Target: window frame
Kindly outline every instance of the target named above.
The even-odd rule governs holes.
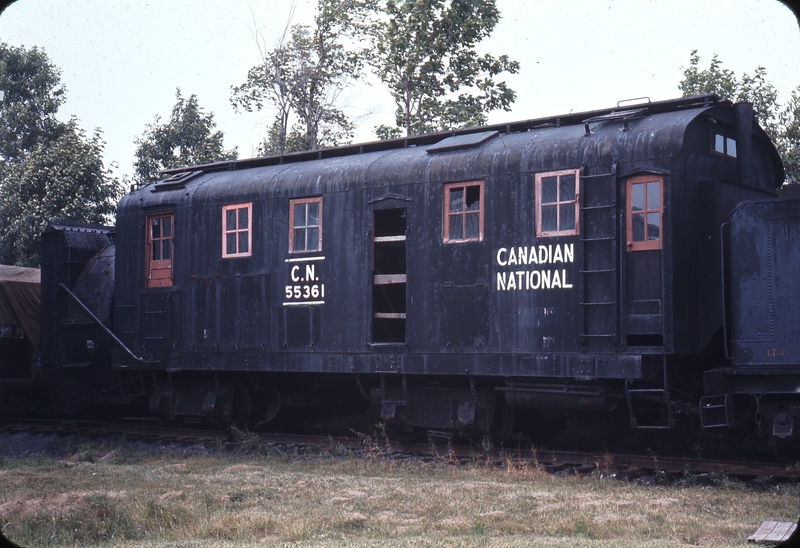
[[[721,155],[730,158],[737,158],[738,146],[735,138],[720,132],[712,131],[711,134],[711,150],[713,154]],[[718,150],[716,146],[716,140],[718,136],[723,138],[723,150]],[[734,154],[730,154],[729,142],[734,144]]]
[[[161,212],[146,215],[145,228],[146,233],[145,244],[145,288],[171,287],[173,285],[174,273],[175,241],[175,217],[174,212]],[[170,227],[170,237],[163,237],[153,238],[152,229],[152,223],[154,219],[169,219]],[[153,259],[153,243],[157,241],[162,242],[167,240],[170,242],[170,257],[167,259]],[[154,272],[160,273],[164,271],[168,271],[168,276],[153,276]],[[160,249],[163,257],[163,243]],[[163,235],[163,225],[161,234]]]
[[[535,187],[534,192],[535,200],[535,237],[575,236],[580,234],[580,197],[581,193],[580,184],[580,168],[537,173],[535,175]],[[542,202],[542,179],[546,177],[555,177],[559,178],[564,175],[573,175],[575,178],[575,196],[573,200],[560,201],[558,196],[555,202],[544,204]],[[544,231],[542,228],[542,206],[545,205],[549,206],[556,205],[557,216],[557,223],[559,223],[561,205],[570,203],[574,202],[575,228],[566,230]],[[560,192],[558,182],[557,178],[557,192]]]
[[[483,241],[484,237],[485,198],[484,185],[484,180],[473,180],[469,181],[446,183],[443,187],[443,221],[442,242],[448,244],[461,243],[477,241]],[[458,239],[450,238],[450,217],[458,215],[462,217],[462,234],[466,233],[466,215],[476,215],[476,212],[469,212],[465,209],[461,212],[451,213],[449,194],[452,189],[462,187],[466,195],[466,189],[469,187],[478,187],[479,191],[479,208],[477,214],[479,219],[478,236]]]
[[[231,258],[248,257],[252,256],[252,202],[240,203],[222,206],[222,258]],[[239,218],[238,211],[245,208],[247,209],[248,223],[248,227],[244,229],[238,228]],[[226,246],[227,236],[232,233],[236,235],[236,253],[229,253]],[[236,210],[236,228],[230,229],[227,225],[227,212],[231,210]],[[239,234],[246,231],[248,244],[246,252],[239,252]]]
[[[627,251],[634,251],[659,250],[663,249],[664,227],[664,218],[663,214],[664,206],[664,177],[660,175],[648,174],[629,177],[626,182],[625,212],[626,220],[626,233]],[[659,217],[659,238],[656,240],[651,240],[633,241],[633,213],[631,204],[632,200],[632,189],[634,184],[643,184],[645,189],[644,200],[644,209],[640,212],[638,212],[634,215],[642,215],[645,219],[645,239],[647,234],[647,229],[646,218],[648,214],[654,213],[658,213]],[[648,209],[647,204],[647,182],[659,182],[659,205],[658,209]]]
[[[323,203],[322,196],[292,199],[289,200],[289,222],[288,249],[289,253],[309,253],[320,252],[322,248],[323,216]],[[308,204],[311,203],[318,203],[318,225],[306,225],[299,227],[294,227],[294,215],[295,205],[302,204]],[[303,249],[299,250],[295,249],[294,232],[296,228],[302,228],[306,230],[314,227],[318,228],[317,246],[313,249]]]

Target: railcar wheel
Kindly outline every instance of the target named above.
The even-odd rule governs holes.
[[[505,398],[498,398],[495,405],[493,421],[491,429],[491,439],[493,443],[500,443],[511,437],[514,431],[515,417],[515,410],[505,402]]]
[[[515,409],[517,428],[519,432],[526,436],[532,444],[540,444],[547,443],[551,441],[566,428],[566,420],[562,418],[554,418],[546,417],[541,411],[524,409]]]
[[[279,391],[271,386],[264,388],[255,389],[254,397],[253,430],[258,429],[267,424],[273,422],[281,409],[282,403],[282,399]]]
[[[386,428],[386,435],[389,441],[395,441],[401,443],[412,443],[418,441],[422,438],[426,431],[425,429],[414,427],[411,431],[395,430],[390,428]]]
[[[243,383],[237,381],[234,385],[233,390],[233,395],[230,422],[231,425],[241,429],[247,427],[252,414],[252,399],[249,391]]]

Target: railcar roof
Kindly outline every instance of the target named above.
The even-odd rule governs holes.
[[[162,176],[185,180],[199,172],[226,171],[273,165],[278,165],[389,150],[437,144],[448,138],[463,138],[469,135],[490,133],[507,134],[524,132],[539,129],[581,125],[588,131],[591,125],[605,121],[630,119],[645,115],[709,107],[719,105],[731,105],[730,101],[715,94],[705,94],[696,96],[660,101],[628,104],[611,108],[558,115],[503,124],[450,130],[401,138],[278,155],[175,168],[161,171]],[[451,150],[459,147],[447,148]]]
[[[162,172],[166,178],[147,184],[138,191],[136,203],[124,198],[117,212],[180,202],[182,207],[224,197],[228,200],[250,200],[255,196],[300,196],[341,191],[354,186],[369,187],[486,177],[511,172],[531,172],[616,162],[640,162],[673,157],[680,152],[687,126],[703,113],[727,123],[732,123],[731,102],[712,94],[664,101],[642,103],[505,124],[440,132],[412,137],[274,156],[183,167]],[[780,165],[780,160],[773,148],[773,161]],[[754,126],[764,140],[769,140],[761,129]]]

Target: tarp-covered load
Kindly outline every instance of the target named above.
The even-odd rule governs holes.
[[[38,347],[40,335],[40,283],[41,275],[39,269],[0,265],[0,324],[21,327],[29,341],[36,347]]]

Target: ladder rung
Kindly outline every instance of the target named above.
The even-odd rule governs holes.
[[[389,274],[387,275],[374,275],[373,285],[377,285],[400,284],[406,284],[406,274]]]
[[[378,236],[374,237],[373,241],[377,243],[387,242],[391,242],[406,241],[406,235],[395,235],[393,236]]]

